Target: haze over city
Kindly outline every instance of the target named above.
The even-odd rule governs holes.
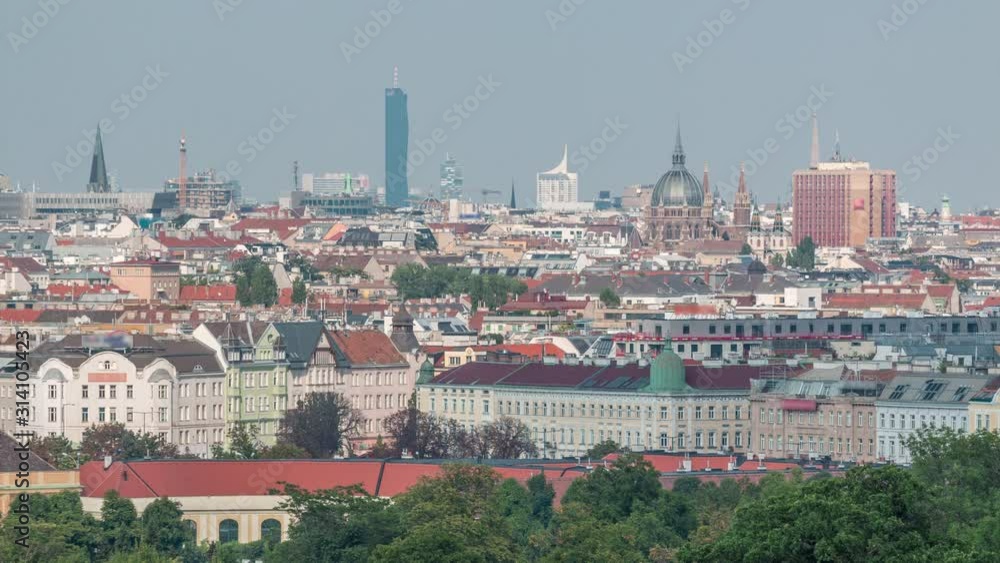
[[[980,165],[1000,150],[1000,117],[989,109],[998,88],[997,48],[991,26],[1000,14],[997,3],[978,2],[974,10],[950,11],[943,2],[915,2],[911,15],[889,2],[780,3],[743,0],[707,2],[536,2],[519,0],[499,3],[448,1],[418,4],[403,1],[384,25],[371,12],[386,8],[378,3],[68,2],[29,39],[23,26],[39,8],[29,1],[0,6],[7,44],[1,57],[8,82],[0,101],[6,108],[0,170],[27,188],[34,181],[43,191],[73,191],[86,182],[87,164],[58,171],[70,148],[85,140],[100,119],[109,119],[115,130],[104,134],[109,166],[126,192],[159,189],[166,178],[176,175],[176,139],[187,134],[192,169],[222,168],[234,158],[241,166],[239,177],[248,197],[266,201],[291,185],[291,161],[299,160],[304,170],[355,170],[382,184],[383,89],[390,86],[394,65],[409,96],[411,153],[439,127],[447,137],[409,177],[414,192],[437,185],[438,164],[449,151],[462,160],[470,189],[508,189],[512,176],[528,199],[535,173],[557,164],[564,143],[573,151],[599,136],[610,118],[628,127],[594,159],[577,154],[581,198],[632,184],[653,182],[669,162],[675,124],[679,115],[691,167],[698,170],[708,160],[716,183],[735,188],[735,171],[772,137],[778,148],[747,180],[761,198],[790,200],[790,172],[809,161],[809,127],[780,128],[779,121],[808,102],[813,87],[833,93],[818,109],[823,157],[830,155],[838,129],[845,154],[899,172],[900,198],[933,208],[945,192],[959,209],[987,204]],[[250,160],[238,148],[282,107],[296,117]],[[444,113],[474,93],[482,77],[499,84],[458,127]],[[147,67],[162,72],[161,80],[132,108],[120,101],[148,75]],[[955,138],[929,167],[913,163],[939,138],[941,129]]]
[[[703,1],[481,0],[329,2],[23,0],[0,5],[3,135],[0,170],[0,562],[216,563],[367,562],[693,563],[851,561],[1000,561],[1000,204],[984,169],[999,151],[997,2],[724,0]]]

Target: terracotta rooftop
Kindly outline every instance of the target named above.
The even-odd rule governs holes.
[[[396,348],[390,339],[385,333],[375,330],[363,330],[359,331],[332,331],[331,335],[338,364],[345,361],[350,367],[380,366],[406,364],[406,359]]]

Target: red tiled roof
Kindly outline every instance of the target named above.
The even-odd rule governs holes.
[[[927,294],[889,294],[885,293],[871,294],[847,294],[837,293],[835,294],[826,294],[824,298],[825,306],[829,308],[860,309],[870,309],[884,307],[893,307],[918,310],[923,308],[928,298]]]
[[[800,466],[798,464],[786,462],[772,462],[766,461],[762,462],[753,460],[747,460],[737,468],[742,471],[755,471],[759,470],[762,464],[766,470],[773,471],[780,471],[791,470]]]
[[[116,462],[107,470],[103,470],[103,463],[98,461],[85,463],[81,468],[81,482],[84,496],[101,497],[109,490],[115,489],[126,498],[217,496],[244,496],[267,495],[269,489],[280,489],[279,481],[292,483],[312,491],[340,486],[359,484],[369,493],[374,494],[382,462],[372,461],[325,461],[299,460],[292,462],[268,461],[208,461],[184,460],[180,461],[150,461]]]
[[[475,350],[496,351],[505,351],[522,355],[530,358],[541,359],[545,356],[549,356],[559,358],[565,357],[565,352],[557,346],[551,344],[547,345],[538,343],[540,344],[503,344],[479,346],[473,346]]]
[[[951,298],[956,290],[956,286],[953,284],[928,284],[925,288],[927,293],[933,298],[943,299],[947,299]]]
[[[707,468],[714,470],[726,470],[732,458],[721,456],[685,456],[685,454],[643,454],[644,459],[650,462],[657,471],[664,473],[682,471],[682,462],[686,459],[690,460],[692,472],[703,471]],[[606,456],[604,459],[610,463],[618,459],[619,454],[613,453]]]
[[[676,304],[672,306],[674,314],[687,316],[692,315],[718,315],[718,309],[715,305],[692,304]]]
[[[162,235],[159,237],[158,241],[165,246],[172,249],[191,248],[233,248],[241,244],[248,243],[256,243],[260,241],[249,236],[244,236],[239,239],[231,239],[211,234],[187,239]]]
[[[205,286],[182,286],[180,291],[179,300],[185,302],[235,302],[237,289],[235,284],[217,284]]]
[[[540,302],[532,301],[512,301],[500,307],[499,310],[504,312],[517,311],[553,310],[560,311],[581,310],[586,308],[589,303],[588,301],[544,301]]]
[[[470,316],[468,324],[469,328],[478,332],[482,331],[485,318],[489,311],[479,310]]]
[[[11,323],[29,323],[36,322],[42,313],[42,310],[32,309],[0,309],[0,321]]]
[[[87,285],[65,284],[56,283],[50,284],[46,287],[46,292],[49,296],[56,297],[69,297],[76,298],[86,294],[116,294],[127,295],[130,293],[112,284],[94,285]]]
[[[436,464],[398,463],[386,464],[379,489],[379,496],[392,497],[405,492],[423,478],[430,478],[438,476],[441,472],[440,466]]]
[[[375,330],[363,330],[359,331],[332,331],[331,335],[335,346],[344,354],[352,366],[381,365],[388,365],[405,364],[406,360],[397,350],[391,340],[383,332]]]
[[[524,366],[520,364],[510,364],[473,362],[462,365],[439,375],[434,379],[434,383],[447,384],[483,384],[487,385],[494,384],[508,375],[515,370]]]
[[[48,270],[33,258],[29,257],[0,257],[0,263],[10,268],[16,268],[25,273],[30,274],[46,272]]]

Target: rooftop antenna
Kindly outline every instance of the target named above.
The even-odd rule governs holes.
[[[817,113],[813,112],[812,115],[812,138],[810,158],[810,168],[818,168],[819,156],[819,139]]]
[[[394,66],[393,75],[393,87],[394,89],[398,89],[398,66]]]
[[[187,151],[186,146],[186,138],[183,130],[179,143],[179,172],[178,195],[178,207],[183,211],[187,203],[186,178]]]
[[[293,189],[298,191],[299,187],[299,163],[297,160],[293,162]]]

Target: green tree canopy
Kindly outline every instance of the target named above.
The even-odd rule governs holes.
[[[279,435],[280,439],[287,443],[301,448],[316,458],[331,458],[348,445],[348,440],[358,434],[363,423],[364,419],[360,412],[353,408],[349,399],[339,393],[308,393],[294,408],[287,410],[282,420]]]
[[[610,287],[606,287],[599,293],[599,299],[604,306],[610,308],[615,308],[620,306],[621,300],[615,291],[615,290]]]

